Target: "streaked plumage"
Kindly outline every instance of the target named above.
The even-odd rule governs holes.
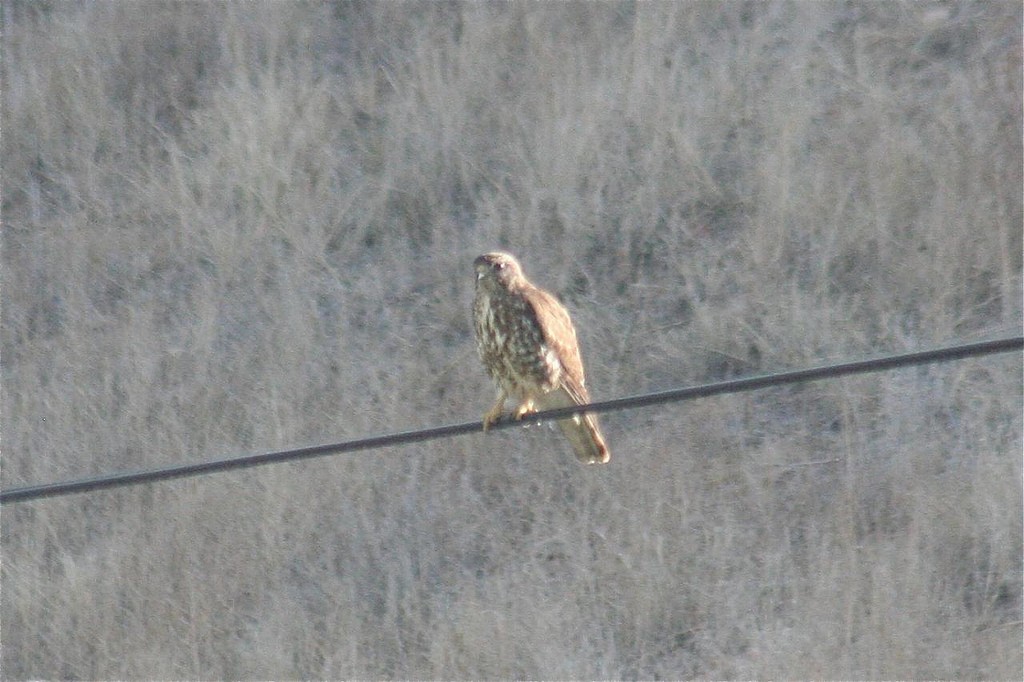
[[[483,418],[485,431],[500,416],[506,399],[511,397],[519,401],[513,417],[520,419],[533,411],[587,404],[590,400],[575,330],[567,311],[555,297],[530,283],[515,258],[507,253],[493,252],[475,258],[476,292],[473,311],[478,352],[485,367],[500,389],[498,401]],[[559,425],[571,444],[578,459],[586,463],[605,463],[611,457],[594,414],[585,414],[558,421]]]

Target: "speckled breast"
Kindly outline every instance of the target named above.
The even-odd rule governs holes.
[[[478,352],[486,369],[506,392],[522,397],[532,394],[549,392],[559,384],[561,372],[561,365],[555,353],[547,346],[532,310],[527,302],[513,295],[491,295],[479,288],[474,303],[474,318]]]

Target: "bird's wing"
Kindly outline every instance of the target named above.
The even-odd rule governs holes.
[[[566,309],[552,294],[535,287],[530,287],[523,295],[532,308],[547,345],[554,351],[562,364],[563,374],[561,384],[553,390],[535,397],[535,406],[542,410],[582,405],[591,402],[586,386],[582,361],[575,329]],[[595,415],[586,413],[557,421],[559,426],[569,441],[577,458],[584,463],[607,463],[610,458],[610,453],[601,433]]]
[[[543,334],[545,343],[553,350],[561,363],[564,373],[562,384],[576,405],[588,403],[590,399],[585,384],[585,376],[575,329],[566,309],[553,295],[541,289],[529,286],[522,293],[532,309]]]

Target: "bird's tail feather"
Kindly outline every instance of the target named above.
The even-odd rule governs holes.
[[[586,464],[607,463],[610,458],[610,452],[598,426],[596,415],[587,413],[581,415],[575,415],[557,422],[560,428],[569,441],[578,460]],[[537,405],[542,409],[550,409],[580,405],[565,390],[560,388],[545,395],[541,401],[543,405]]]
[[[599,429],[594,414],[585,414],[557,422],[561,429],[570,442],[576,456],[580,461],[588,464],[607,463],[610,459],[610,453]]]

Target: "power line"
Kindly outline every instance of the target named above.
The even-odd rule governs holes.
[[[606,412],[760,389],[769,387],[886,370],[909,366],[952,361],[970,357],[1024,350],[1024,336],[1006,338],[798,370],[775,373],[696,386],[637,395],[593,403],[587,406],[560,408],[536,413],[529,416],[529,424],[553,420],[584,412]],[[473,421],[329,444],[317,445],[254,455],[133,472],[126,472],[69,481],[0,490],[0,504],[180,478],[354,451],[374,449],[456,436],[481,431],[481,421]],[[523,424],[508,417],[504,417],[490,428],[496,430]]]

